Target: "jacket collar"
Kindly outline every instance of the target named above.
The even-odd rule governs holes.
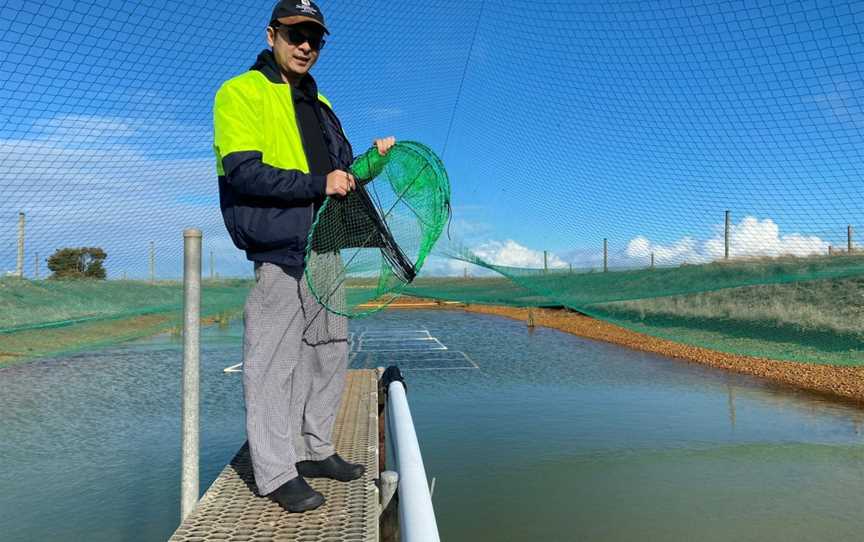
[[[286,84],[282,78],[280,71],[273,54],[270,49],[263,49],[259,54],[250,70],[259,71],[272,83],[277,84]],[[317,84],[312,76],[308,74],[300,80],[297,89],[307,96],[315,98],[318,95]]]

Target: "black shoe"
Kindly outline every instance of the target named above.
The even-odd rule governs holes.
[[[360,478],[365,472],[365,466],[361,464],[354,464],[347,462],[337,454],[333,455],[323,460],[317,461],[300,461],[296,466],[299,473],[303,476],[311,478],[328,478],[345,482]]]
[[[267,496],[276,502],[285,509],[290,512],[303,512],[316,509],[322,505],[325,501],[324,496],[309,486],[302,476],[298,476],[285,483]]]

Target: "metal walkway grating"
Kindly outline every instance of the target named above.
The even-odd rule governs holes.
[[[377,373],[373,370],[351,370],[348,374],[346,387],[334,429],[334,443],[339,454],[350,461],[365,463],[367,471],[363,478],[349,483],[326,480],[308,480],[311,485],[328,499],[325,505],[314,511],[301,514],[290,514],[268,499],[259,497],[255,493],[248,448],[245,444],[202,498],[195,510],[172,536],[171,541],[194,542],[217,541],[263,541],[267,540],[336,542],[341,541],[378,541],[379,493],[374,481],[378,478],[378,422]]]

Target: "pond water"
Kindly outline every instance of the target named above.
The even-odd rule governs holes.
[[[453,311],[389,311],[353,323],[352,368],[398,363],[405,371],[411,406],[429,478],[435,478],[434,503],[443,540],[784,540],[858,539],[864,530],[864,410],[747,377],[591,341],[505,319]],[[0,369],[0,537],[4,540],[165,540],[179,521],[181,344],[174,338],[162,336],[113,348]],[[202,349],[202,492],[244,441],[241,378],[222,369],[240,361],[242,328],[238,322],[224,329],[205,328]]]

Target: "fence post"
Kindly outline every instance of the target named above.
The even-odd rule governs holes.
[[[154,241],[151,241],[149,251],[149,267],[150,283],[155,285],[155,245]]]
[[[202,233],[196,229],[186,229],[184,233],[184,295],[183,358],[182,435],[181,523],[194,509],[199,497],[199,421],[200,313],[201,283],[201,255]]]
[[[40,270],[39,253],[37,252],[35,253],[34,264],[34,272],[35,280],[39,280],[40,278]]]
[[[548,251],[544,250],[543,256],[544,258],[544,274],[548,272]]]
[[[849,255],[851,255],[853,251],[853,229],[852,225],[848,225],[847,228],[847,250]]]
[[[654,269],[655,267],[655,254],[652,252],[650,256],[650,269]]]
[[[725,223],[724,246],[724,259],[729,261],[730,253],[730,231],[731,215],[731,211],[727,210],[725,212]]]
[[[608,271],[608,239],[604,238],[603,243],[603,271],[604,273]]]
[[[832,245],[829,244],[828,247],[828,255],[831,256],[833,255],[833,249]]]
[[[16,275],[19,279],[24,277],[24,258],[25,236],[25,212],[19,212],[18,221],[18,237],[17,254]]]

